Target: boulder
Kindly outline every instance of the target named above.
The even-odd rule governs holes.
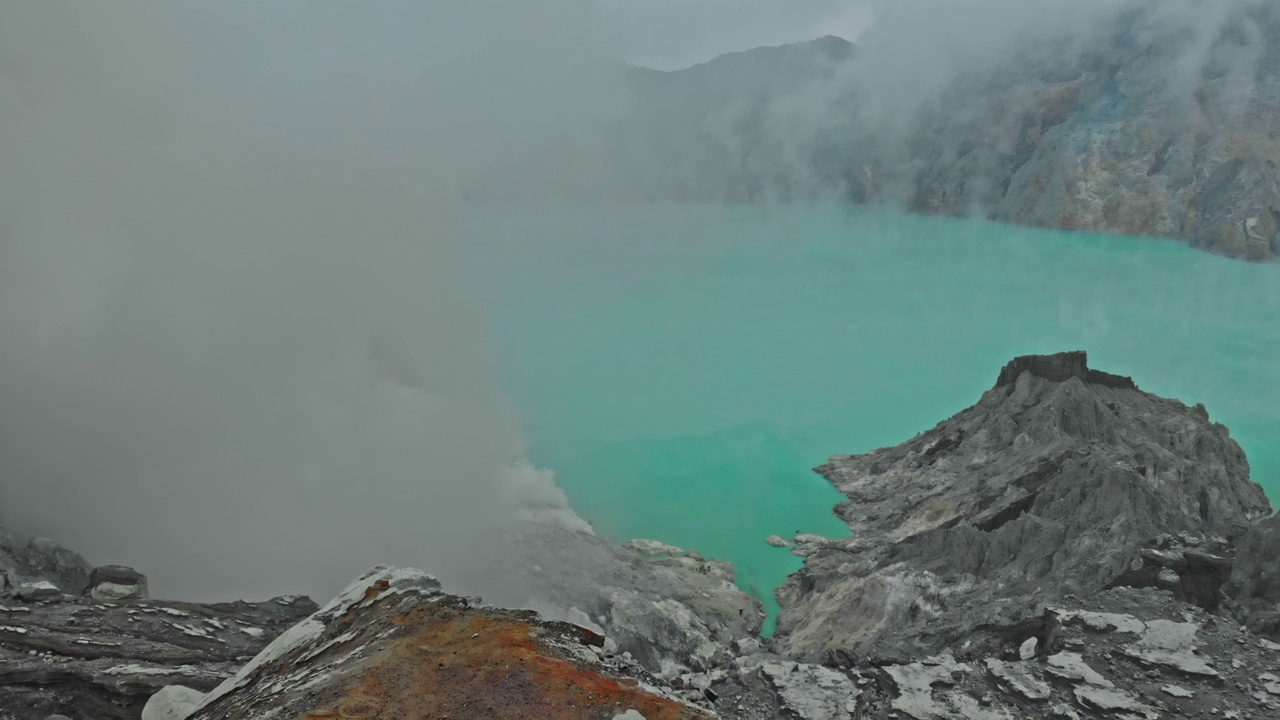
[[[0,593],[6,590],[13,592],[22,584],[48,583],[54,585],[62,592],[77,595],[81,593],[88,581],[91,565],[80,555],[46,538],[35,538],[25,543],[18,542],[15,537],[0,527]]]
[[[140,720],[186,720],[200,705],[204,700],[206,694],[180,685],[171,685],[163,688],[149,699],[143,709]]]
[[[63,547],[51,539],[38,537],[30,540],[24,549],[18,571],[25,579],[37,579],[49,581],[58,586],[62,591],[75,595],[80,594],[87,583],[92,566],[79,554]]]
[[[15,598],[23,601],[36,602],[56,600],[62,598],[62,591],[55,585],[46,581],[39,581],[35,582],[28,582],[19,584],[14,591]]]
[[[109,601],[130,600],[146,600],[149,596],[146,576],[129,567],[116,565],[95,567],[91,573],[84,593],[95,600]]]

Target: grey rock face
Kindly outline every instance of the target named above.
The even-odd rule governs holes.
[[[24,601],[37,602],[60,599],[63,593],[55,584],[45,581],[25,582],[18,585],[13,594],[16,599]]]
[[[0,591],[7,585],[11,590],[24,583],[48,582],[57,587],[61,592],[77,595],[82,592],[87,583],[92,566],[80,555],[59,545],[55,542],[46,538],[34,538],[24,545],[19,544],[10,534],[0,528],[0,574],[8,582],[0,581]]]
[[[1272,70],[1280,44],[1280,14],[1273,3],[1223,3],[1221,15],[1200,28],[1206,59],[1193,74],[1177,75],[1174,70],[1187,51],[1186,31],[1162,24],[1161,6],[1147,3],[1118,14],[1092,35],[1093,45],[1079,54],[1050,46],[1029,55],[1054,58],[1041,63],[1008,63],[962,79],[921,123],[923,131],[910,140],[911,156],[925,159],[913,166],[878,157],[878,174],[913,188],[908,205],[916,211],[963,215],[978,207],[997,220],[1041,227],[1178,238],[1217,253],[1254,260],[1275,258],[1279,249],[1275,211],[1280,210],[1276,163],[1280,145],[1273,121],[1280,109],[1280,80]]]
[[[777,693],[781,708],[804,720],[844,720],[856,712],[861,692],[849,675],[837,670],[816,665],[787,662],[768,661],[760,664],[760,671]]]
[[[205,694],[187,687],[179,685],[171,685],[163,688],[149,699],[143,709],[140,720],[184,720],[192,714],[204,700]]]
[[[502,588],[498,596],[484,596],[505,605],[522,605],[539,611],[545,616],[584,624],[582,615],[609,636],[611,652],[629,654],[648,671],[669,679],[690,671],[704,671],[728,661],[734,641],[758,636],[764,616],[762,605],[735,585],[732,565],[704,558],[699,553],[648,540],[635,540],[622,547],[611,541],[544,523],[527,523],[504,546],[503,556],[497,559]]]
[[[493,182],[612,199],[787,202],[820,199],[895,206],[915,212],[965,216],[979,214],[1005,222],[1049,228],[1177,238],[1217,253],[1258,261],[1280,256],[1280,135],[1275,128],[1280,106],[1280,7],[1271,1],[1227,0],[1199,10],[1184,3],[1177,23],[1167,3],[1116,0],[1089,30],[1036,28],[1025,40],[1007,38],[995,63],[954,62],[946,80],[920,98],[916,88],[887,82],[897,55],[876,56],[877,49],[916,42],[909,32],[856,48],[836,38],[728,55],[680,72],[629,72],[638,111],[602,144],[577,151],[606,153],[596,172],[568,188],[563,180],[580,155],[559,148],[533,167],[503,167]],[[480,194],[504,194],[495,186]]]
[[[1238,545],[1229,584],[1226,589],[1253,630],[1280,639],[1280,556],[1280,516],[1274,516],[1260,523],[1246,534]]]
[[[1088,370],[1083,352],[1016,360],[1001,372],[997,385],[975,405],[902,445],[857,456],[839,456],[818,470],[850,499],[836,510],[855,533],[849,540],[821,542],[806,551],[806,566],[781,589],[780,650],[798,658],[831,662],[855,658],[906,659],[957,648],[984,625],[1012,626],[1035,615],[1037,608],[1072,594],[1083,597],[1120,583],[1161,534],[1181,532],[1198,541],[1237,539],[1271,509],[1260,487],[1249,480],[1245,456],[1223,426],[1209,422],[1205,411],[1139,391],[1130,380]],[[1212,566],[1211,553],[1200,554],[1195,567]],[[1186,552],[1175,566],[1189,573]]]

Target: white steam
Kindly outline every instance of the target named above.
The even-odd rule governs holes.
[[[499,396],[482,324],[450,258],[456,187],[481,168],[592,128],[617,107],[605,62],[598,60],[591,8],[583,3],[284,1],[275,3],[42,0],[0,6],[0,522],[16,531],[53,537],[99,563],[129,563],[150,574],[155,594],[207,600],[303,591],[323,598],[372,563],[412,564],[448,576],[466,571],[476,541],[534,512],[580,526],[548,473],[528,466]]]

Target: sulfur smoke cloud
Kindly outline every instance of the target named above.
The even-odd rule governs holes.
[[[464,579],[476,544],[494,530],[532,513],[580,528],[549,472],[529,466],[501,401],[483,325],[452,258],[458,212],[456,188],[481,169],[573,136],[585,137],[626,104],[599,46],[589,3],[513,3],[491,0],[355,3],[327,0],[257,2],[40,0],[0,6],[0,523],[19,533],[50,536],[99,563],[127,563],[149,574],[157,596],[224,600],[300,591],[323,598],[372,563],[398,563]]]
[[[411,565],[464,581],[483,537],[531,514],[579,527],[548,471],[528,465],[498,390],[483,318],[459,277],[454,251],[464,198],[488,200],[848,200],[873,166],[878,197],[905,203],[916,175],[914,147],[933,119],[981,118],[990,86],[1123,65],[1140,53],[1160,54],[1172,122],[1194,123],[1195,94],[1208,77],[1248,80],[1265,63],[1261,0],[859,0],[829,4],[859,30],[852,52],[776,54],[760,65],[737,58],[674,75],[624,67],[600,41],[595,1],[231,0],[29,0],[0,4],[0,523],[20,533],[51,536],[100,563],[127,562],[150,574],[156,594],[205,600],[301,591],[321,597],[377,561]]]

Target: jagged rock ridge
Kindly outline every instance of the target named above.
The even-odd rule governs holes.
[[[1260,486],[1249,480],[1246,456],[1221,424],[1210,423],[1206,411],[1142,392],[1129,379],[1089,370],[1084,352],[1014,359],[978,403],[901,446],[836,458],[818,470],[850,499],[836,509],[854,533],[850,539],[801,544],[807,565],[779,591],[781,648],[794,656],[827,661],[857,658],[905,659],[938,652],[973,638],[978,627],[1011,623],[1069,595],[1087,597],[1119,583],[1143,581],[1144,549],[1155,552],[1158,536],[1181,533],[1226,548],[1272,510]],[[1153,585],[1164,568],[1181,576],[1163,579],[1182,597],[1216,607],[1217,592],[1228,574],[1216,569],[1211,555],[1189,562],[1185,555],[1150,574]]]

